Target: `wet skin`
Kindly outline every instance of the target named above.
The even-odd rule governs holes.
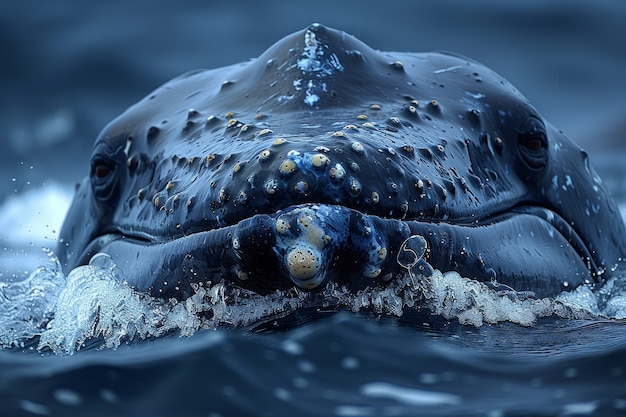
[[[316,291],[332,280],[355,291],[370,286],[384,286],[408,270],[428,272],[428,264],[443,271],[455,270],[464,276],[546,296],[608,278],[626,252],[626,232],[617,207],[590,165],[585,152],[546,121],[511,84],[479,63],[446,53],[379,53],[348,34],[315,24],[276,43],[257,59],[219,69],[192,72],[166,83],[109,124],[95,140],[90,173],[77,187],[75,198],[62,228],[57,252],[66,273],[99,252],[109,254],[131,286],[156,296],[182,298],[192,295],[194,286],[226,280],[261,294],[293,287]]]

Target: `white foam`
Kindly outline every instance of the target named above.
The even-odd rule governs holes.
[[[466,325],[480,326],[486,323],[510,322],[525,326],[532,326],[538,318],[553,315],[566,318],[590,318],[599,313],[596,296],[585,286],[570,293],[565,293],[555,299],[534,299],[512,292],[497,291],[482,283],[462,277],[454,272],[442,273],[436,270],[430,277],[407,275],[381,289],[367,289],[354,294],[346,288],[330,283],[322,293],[311,293],[298,290],[280,291],[264,296],[222,284],[195,287],[195,294],[183,301],[157,299],[128,287],[118,268],[106,262],[107,255],[95,259],[93,264],[79,267],[71,272],[65,281],[57,269],[39,270],[23,287],[21,299],[13,297],[12,310],[3,315],[3,328],[16,328],[9,321],[27,313],[39,318],[29,322],[19,330],[3,333],[0,342],[4,346],[19,344],[20,339],[41,335],[39,348],[49,348],[59,354],[71,354],[91,339],[101,337],[103,347],[114,348],[125,342],[160,336],[172,332],[186,337],[201,329],[212,329],[224,326],[242,327],[269,320],[304,307],[319,306],[348,308],[355,312],[364,311],[400,317],[406,308],[427,307],[434,313]],[[45,282],[45,290],[37,292],[32,288],[41,288]],[[616,310],[624,313],[624,308]]]
[[[68,276],[66,286],[61,290],[54,307],[54,317],[41,334],[39,349],[49,348],[58,354],[72,354],[90,339],[102,337],[104,347],[115,348],[124,342],[161,336],[174,331],[181,336],[189,336],[201,329],[212,329],[222,326],[244,326],[286,311],[292,311],[301,305],[306,295],[289,295],[279,291],[266,297],[240,290],[229,291],[222,283],[211,286],[197,286],[195,294],[183,301],[157,299],[128,287],[116,266],[104,264],[101,260],[75,269]]]
[[[41,268],[22,283],[1,286],[0,293],[6,297],[7,290],[11,290],[11,303],[0,304],[0,321],[4,330],[0,337],[0,346],[19,345],[21,340],[41,335],[39,349],[48,348],[59,354],[71,354],[92,339],[101,337],[103,347],[114,348],[125,342],[161,336],[173,332],[187,337],[202,329],[213,329],[223,326],[242,327],[280,317],[297,309],[315,306],[335,307],[401,317],[406,308],[428,308],[444,318],[477,327],[487,323],[510,322],[531,327],[538,318],[552,315],[572,319],[596,317],[604,312],[598,309],[598,296],[585,286],[556,298],[535,299],[509,291],[497,291],[482,283],[462,277],[454,272],[442,273],[436,269],[430,277],[407,274],[384,288],[365,289],[354,294],[346,288],[330,283],[322,293],[311,293],[298,290],[279,291],[263,296],[224,284],[196,286],[194,295],[183,301],[157,299],[136,291],[126,284],[120,270],[106,261],[107,255],[96,258],[92,264],[74,269],[65,280],[58,267]],[[619,315],[625,315],[624,301],[626,297],[616,286],[605,290],[609,301],[607,305]]]
[[[48,325],[48,330],[42,333],[39,348],[48,347],[57,353],[71,353],[82,345],[87,339],[102,336],[105,340],[105,347],[117,347],[123,338],[133,339],[137,336],[142,336],[139,328],[139,324],[151,319],[150,312],[146,310],[139,295],[121,281],[117,280],[113,272],[104,268],[90,265],[76,268],[69,274],[66,287],[62,291],[56,304],[54,318]]]
[[[40,334],[49,320],[53,317],[55,303],[65,283],[65,278],[60,271],[60,264],[52,257],[49,264],[40,266],[27,278],[21,281],[12,283],[0,282],[0,330],[0,347],[19,346],[25,341]]]
[[[512,322],[524,326],[533,326],[538,318],[553,316],[572,319],[592,318],[596,316],[596,309],[590,310],[576,303],[571,304],[550,298],[534,299],[523,293],[519,293],[512,291],[497,291],[480,282],[462,277],[457,272],[449,272],[445,273],[435,270],[432,276],[423,281],[424,294],[430,308],[436,313],[448,319],[456,319],[463,324],[479,327],[486,323]]]
[[[568,306],[582,310],[588,311],[594,314],[601,315],[602,313],[598,306],[598,298],[596,294],[594,294],[590,287],[586,285],[582,285],[571,291],[567,291],[563,292],[556,297],[556,300]]]

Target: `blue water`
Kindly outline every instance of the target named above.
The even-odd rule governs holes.
[[[282,416],[286,415],[323,416],[473,415],[480,416],[529,415],[592,415],[584,410],[596,411],[594,415],[620,415],[626,411],[623,325],[611,322],[546,321],[532,330],[509,325],[476,329],[440,322],[430,326],[403,326],[392,320],[375,321],[345,313],[311,325],[280,334],[246,334],[241,332],[207,331],[188,339],[174,337],[111,350],[83,353],[67,358],[46,355],[39,357],[3,353],[2,404],[5,415],[51,415],[72,416],[99,415]]]
[[[468,286],[453,275],[441,276],[440,282],[409,282],[410,292],[373,292],[360,299],[329,291],[324,309],[302,294],[255,298],[216,287],[197,305],[170,304],[147,298],[118,283],[106,260],[62,276],[44,247],[52,248],[75,182],[87,173],[89,150],[99,130],[124,109],[167,80],[190,69],[220,66],[252,58],[283,36],[316,21],[350,32],[377,49],[403,51],[452,50],[485,63],[515,84],[548,119],[589,150],[595,166],[626,212],[626,112],[623,41],[626,37],[626,3],[615,1],[433,2],[369,1],[321,2],[279,1],[262,5],[258,1],[218,2],[147,1],[86,3],[36,0],[0,5],[0,130],[4,151],[0,157],[0,343],[0,416],[288,416],[423,416],[626,415],[626,291],[618,286],[603,293],[579,292],[553,300],[512,300],[487,289]],[[425,290],[429,296],[415,304],[410,301]]]

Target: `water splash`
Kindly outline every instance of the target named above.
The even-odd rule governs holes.
[[[118,280],[115,269],[102,263],[103,255],[98,255],[92,264],[74,269],[67,278],[67,284],[60,294],[56,303],[54,317],[47,326],[47,330],[41,334],[39,349],[47,347],[58,353],[71,353],[89,338],[103,337],[105,347],[117,347],[123,338],[133,339],[137,337],[142,337],[141,324],[153,319],[147,307],[146,303],[142,302],[141,295],[135,292],[122,281]]]
[[[201,329],[212,329],[223,326],[244,326],[266,317],[298,308],[306,294],[295,292],[293,296],[280,292],[264,297],[220,283],[213,285],[195,285],[195,294],[183,301],[158,299],[134,290],[125,282],[120,270],[112,262],[108,255],[98,253],[88,265],[76,268],[69,274],[66,285],[58,297],[54,311],[54,318],[49,322],[45,331],[41,333],[39,349],[48,348],[58,354],[72,354],[91,339],[102,338],[102,347],[115,348],[124,342],[162,336],[174,332],[182,336],[189,336]]]
[[[41,265],[24,280],[16,282],[0,282],[0,337],[0,347],[23,346],[24,341],[39,335],[48,322],[52,319],[56,300],[65,285],[65,279],[58,262],[51,252],[47,252],[50,259],[48,264]]]
[[[484,283],[462,277],[457,272],[445,272],[435,271],[424,288],[424,293],[430,307],[434,313],[442,316],[447,319],[456,319],[462,324],[479,327],[486,323],[493,324],[501,322],[510,322],[524,326],[532,326],[539,318],[553,316],[570,319],[590,319],[601,317],[596,309],[588,309],[576,302],[579,299],[574,296],[570,299],[548,298],[537,299],[533,298],[528,298],[526,293],[520,293],[513,291],[496,291]]]
[[[570,319],[624,318],[626,314],[626,290],[619,280],[610,281],[598,291],[584,285],[571,292],[565,292],[555,298],[536,299],[521,293],[465,278],[454,272],[443,273],[423,263],[419,250],[412,250],[406,264],[408,273],[385,288],[370,288],[354,293],[332,282],[320,293],[306,292],[295,288],[262,296],[225,283],[196,285],[194,295],[183,301],[158,299],[134,290],[125,281],[122,273],[107,255],[97,254],[88,265],[76,268],[65,279],[56,260],[37,269],[28,279],[18,283],[0,283],[0,292],[3,302],[0,306],[0,320],[3,331],[0,335],[0,347],[22,346],[26,340],[39,336],[39,350],[51,349],[56,354],[72,354],[87,344],[113,349],[125,343],[172,334],[189,336],[200,330],[228,327],[243,327],[273,320],[312,307],[402,317],[408,309],[425,309],[436,315],[478,328],[486,323],[512,322],[522,326],[533,326],[539,318],[553,316]]]

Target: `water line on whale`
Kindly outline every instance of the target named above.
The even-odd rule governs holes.
[[[555,317],[578,320],[601,320],[626,317],[626,288],[611,292],[613,298],[606,303],[604,312],[599,308],[600,298],[587,287],[581,287],[573,292],[565,291],[555,298],[536,299],[517,292],[494,287],[462,276],[455,272],[442,272],[415,258],[405,257],[400,260],[407,268],[407,274],[384,288],[365,289],[356,293],[330,282],[321,293],[313,293],[297,289],[261,295],[224,283],[196,287],[194,295],[185,300],[163,300],[134,290],[125,283],[122,273],[106,254],[95,256],[91,265],[76,267],[64,281],[64,287],[58,287],[60,268],[57,260],[51,259],[49,268],[40,268],[19,285],[11,287],[25,289],[22,296],[14,298],[12,320],[24,315],[15,313],[16,309],[30,309],[34,301],[47,306],[46,322],[34,323],[20,334],[14,333],[0,340],[2,347],[19,346],[34,336],[39,336],[38,351],[50,350],[58,354],[72,354],[87,345],[114,349],[123,344],[173,334],[186,337],[201,331],[224,327],[250,329],[277,320],[299,310],[316,307],[328,312],[346,310],[361,314],[401,318],[407,311],[420,310],[472,327],[507,322],[530,327],[543,317]],[[55,292],[28,292],[27,288],[39,288],[46,284],[56,283],[58,288]],[[417,237],[418,244],[413,243],[410,251],[419,250],[421,237]],[[4,317],[4,324],[11,323]]]

